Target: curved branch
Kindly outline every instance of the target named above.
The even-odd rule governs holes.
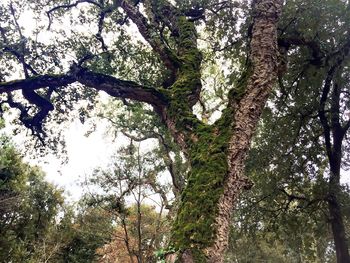
[[[98,31],[95,36],[97,40],[101,43],[101,47],[104,52],[107,52],[108,50],[107,46],[106,45],[103,36],[102,38],[102,33],[104,24],[104,20],[106,16],[106,14],[110,13],[114,10],[110,8],[102,11],[101,12],[99,17],[98,26]]]
[[[120,3],[122,8],[125,12],[136,25],[140,33],[143,37],[151,46],[155,52],[159,55],[163,62],[166,67],[174,74],[175,74],[177,66],[177,62],[174,55],[172,55],[172,51],[164,44],[159,35],[154,29],[154,28],[149,25],[145,16],[139,11],[137,7],[125,0]]]
[[[102,6],[98,3],[92,0],[79,0],[72,4],[68,4],[56,6],[48,11],[46,13],[48,17],[49,21],[48,30],[50,29],[52,22],[51,13],[52,13],[60,9],[67,9],[78,6],[79,4],[83,3],[87,3],[92,4],[100,8],[102,8]]]
[[[143,102],[150,104],[156,108],[157,110],[161,110],[167,104],[167,100],[165,96],[155,88],[141,85],[136,82],[118,79],[114,77],[107,75],[91,71],[85,68],[79,67],[77,65],[73,65],[71,69],[72,69],[72,75],[74,76],[75,80],[84,85],[99,90],[104,91],[113,97],[131,99],[136,101]]]
[[[35,76],[27,79],[23,79],[6,82],[0,82],[0,93],[11,92],[17,90],[34,90],[46,87],[62,87],[75,82],[78,82],[86,86],[99,90],[104,91],[113,97],[130,99],[151,104],[154,107],[159,110],[163,108],[167,104],[167,100],[165,96],[155,88],[141,85],[135,82],[123,80],[110,76],[90,71],[75,64],[72,66],[71,71],[66,74],[56,75],[45,75]]]

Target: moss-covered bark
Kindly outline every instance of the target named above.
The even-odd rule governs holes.
[[[218,134],[216,130],[211,127],[203,127],[196,133],[198,141],[190,147],[189,156],[191,167],[186,188],[184,190],[181,199],[182,206],[180,208],[174,226],[173,233],[173,238],[175,247],[180,250],[190,249],[196,251],[193,255],[202,258],[204,254],[202,250],[211,244],[215,235],[214,225],[217,212],[217,204],[223,192],[223,187],[225,179],[228,173],[227,154],[228,141],[229,135],[225,132]]]
[[[182,194],[180,205],[173,229],[172,236],[173,245],[179,252],[176,262],[222,262],[224,253],[228,238],[230,215],[235,202],[242,189],[249,185],[243,175],[244,162],[249,145],[260,115],[277,75],[277,46],[276,23],[281,11],[282,2],[278,0],[260,0],[255,2],[255,23],[253,27],[250,60],[248,68],[235,89],[229,93],[229,107],[218,122],[211,126],[202,123],[193,115],[191,107],[197,101],[200,90],[200,66],[201,56],[196,45],[196,37],[193,24],[181,16],[178,21],[179,37],[178,61],[179,65],[176,80],[168,94],[169,98],[169,105],[166,110],[166,116],[168,127],[173,130],[173,134],[184,147],[191,165],[191,170],[188,176],[187,184]]]
[[[184,147],[191,166],[191,170],[188,176],[187,185],[181,196],[181,204],[173,227],[172,238],[174,247],[181,252],[190,249],[195,262],[205,262],[205,256],[203,251],[213,240],[215,231],[213,227],[217,210],[217,204],[223,190],[224,181],[228,171],[227,152],[231,122],[220,122],[220,127],[207,125],[198,120],[192,111],[192,106],[198,99],[201,87],[200,68],[202,57],[197,47],[194,23],[189,21],[181,15],[178,19],[178,30],[179,36],[177,57],[179,62],[176,80],[169,90],[163,91],[169,97],[169,104],[166,110],[166,122],[176,138]]]

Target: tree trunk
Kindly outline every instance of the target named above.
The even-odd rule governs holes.
[[[330,222],[333,234],[335,246],[337,261],[339,263],[350,263],[350,258],[348,249],[348,245],[346,237],[346,233],[343,221],[341,209],[338,198],[338,194],[341,192],[340,181],[341,152],[335,152],[332,159],[330,161],[331,172],[330,175],[328,193],[328,206],[330,218]]]
[[[232,92],[229,96],[229,108],[217,122],[211,126],[200,124],[192,125],[191,142],[190,146],[187,150],[191,166],[187,185],[182,194],[180,206],[172,233],[174,245],[180,252],[176,262],[205,262],[218,263],[223,262],[230,231],[231,214],[238,196],[244,188],[248,188],[252,185],[243,175],[244,165],[249,146],[263,108],[277,77],[277,22],[281,12],[283,0],[257,0],[253,1],[254,23],[252,29],[249,64],[245,74],[236,90],[241,89],[243,95],[239,96]],[[174,262],[175,258],[172,254],[168,258],[168,262]],[[173,126],[168,121],[168,128]],[[185,139],[180,140],[179,143],[187,139],[185,135]],[[178,139],[183,137],[177,135]]]
[[[329,163],[330,173],[327,198],[331,226],[333,234],[337,260],[338,263],[350,263],[350,259],[349,255],[345,229],[342,217],[341,208],[339,202],[339,193],[341,193],[340,178],[340,173],[342,157],[342,142],[349,126],[341,127],[340,116],[340,89],[335,78],[337,71],[344,60],[340,59],[329,70],[323,88],[320,103],[319,116],[321,124],[323,128],[323,133],[325,140],[326,151]],[[326,109],[326,103],[329,96],[330,98],[330,105],[331,103],[329,118],[327,120]],[[329,95],[332,86],[333,89],[330,97]]]
[[[217,230],[214,243],[208,250],[209,262],[222,262],[224,253],[227,246],[230,229],[231,216],[234,205],[242,189],[251,187],[250,183],[243,175],[245,161],[251,140],[264,106],[277,77],[277,23],[282,7],[282,1],[255,1],[255,12],[254,23],[252,31],[251,50],[250,58],[252,63],[252,74],[248,80],[245,94],[236,107],[237,111],[234,115],[234,131],[229,144],[229,152],[228,156],[229,166],[229,174],[224,188],[224,192],[219,201],[219,212],[216,221]]]

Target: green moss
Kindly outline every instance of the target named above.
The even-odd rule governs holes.
[[[179,48],[177,56],[179,63],[179,68],[177,74],[175,83],[170,87],[170,91],[168,93],[170,104],[167,112],[172,116],[176,116],[177,122],[176,120],[177,129],[182,131],[185,127],[190,126],[197,125],[198,121],[192,112],[191,105],[191,100],[199,91],[201,87],[201,82],[200,67],[202,59],[202,56],[197,47],[195,33],[195,28],[192,22],[187,21],[186,17],[180,16],[178,21],[179,29]]]
[[[253,72],[253,67],[250,62],[248,64],[241,77],[237,80],[234,86],[229,92],[228,97],[230,100],[234,100],[237,101],[241,99],[245,93],[247,85],[247,83]]]
[[[214,127],[203,125],[199,125],[195,131],[198,141],[192,145],[189,155],[191,166],[191,170],[186,188],[183,192],[181,199],[182,204],[179,210],[175,223],[173,231],[173,238],[175,247],[181,250],[189,247],[199,250],[208,246],[212,243],[215,233],[214,225],[217,212],[217,207],[218,201],[223,192],[223,186],[228,171],[227,154],[227,149],[229,136],[228,131],[228,127],[218,131]]]
[[[228,164],[227,159],[228,145],[232,130],[233,109],[228,108],[223,113],[222,117],[212,126],[207,125],[198,120],[191,110],[191,96],[196,96],[201,87],[200,68],[202,57],[196,45],[196,37],[194,25],[184,17],[179,17],[178,23],[179,29],[178,49],[176,55],[179,62],[179,66],[175,82],[169,89],[163,91],[169,102],[167,114],[173,119],[177,130],[186,135],[188,150],[188,156],[191,166],[191,170],[188,177],[186,187],[183,191],[181,198],[181,204],[172,231],[172,244],[176,251],[180,252],[190,249],[196,262],[207,262],[203,249],[208,247],[213,243],[216,232],[215,221],[218,211],[218,202],[223,193],[223,188],[228,172]],[[234,89],[229,93],[230,100],[239,100],[245,92],[248,79],[252,72],[249,66],[247,72],[237,82]]]
[[[188,155],[191,166],[191,171],[188,177],[187,184],[181,196],[181,204],[174,225],[172,233],[172,240],[176,251],[183,251],[186,249],[191,249],[192,254],[195,258],[195,262],[207,262],[202,250],[211,245],[215,234],[215,227],[214,225],[218,210],[217,204],[223,192],[223,187],[228,171],[227,155],[228,143],[230,136],[230,127],[232,120],[232,113],[229,109],[220,120],[212,126],[207,125],[199,121],[192,111],[190,102],[191,96],[195,96],[201,87],[200,74],[200,67],[202,58],[201,54],[196,45],[196,38],[194,25],[184,17],[180,17],[178,21],[179,27],[179,48],[177,56],[180,63],[175,83],[168,90],[164,90],[164,94],[168,99],[169,103],[167,112],[171,118],[175,120],[176,129],[187,135]]]

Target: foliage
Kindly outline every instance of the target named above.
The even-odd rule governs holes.
[[[55,236],[57,215],[63,203],[62,191],[45,181],[43,172],[37,167],[32,167],[25,163],[17,152],[5,137],[1,138],[0,163],[0,200],[1,204],[0,217],[0,245],[1,243],[0,256],[1,262],[41,262],[49,259],[56,249],[52,239]]]
[[[7,137],[1,137],[0,164],[0,235],[0,262],[96,262],[98,256],[96,249],[109,241],[113,226],[110,216],[104,210],[81,206],[80,211],[75,207],[70,207],[65,204],[62,190],[45,181],[45,174],[37,167],[32,167],[23,161],[21,157]]]
[[[247,3],[211,0],[169,1],[144,0],[140,1],[119,0],[65,1],[32,0],[24,2],[15,0],[1,4],[0,45],[2,49],[0,59],[2,104],[6,104],[18,113],[17,119],[44,143],[46,135],[54,130],[46,125],[46,120],[65,120],[69,110],[78,109],[80,120],[84,122],[96,101],[98,92],[105,92],[128,106],[128,116],[105,114],[118,124],[121,132],[132,140],[130,145],[123,150],[130,155],[124,155],[112,173],[103,173],[103,177],[95,179],[109,192],[98,201],[115,209],[120,213],[126,211],[125,198],[133,195],[141,212],[141,199],[155,192],[161,196],[162,204],[169,205],[165,187],[159,184],[161,173],[186,157],[189,164],[171,172],[174,194],[180,200],[172,233],[172,242],[180,254],[189,252],[198,261],[205,261],[224,250],[231,208],[241,191],[252,184],[243,176],[244,164],[251,139],[264,105],[278,75],[279,83],[265,115],[248,162],[247,173],[257,183],[250,199],[242,201],[241,222],[250,221],[249,206],[252,199],[269,212],[258,210],[253,217],[252,233],[262,229],[272,235],[281,235],[276,244],[286,244],[287,233],[299,228],[300,222],[313,231],[303,231],[302,244],[310,244],[311,240],[327,240],[328,232],[317,233],[327,204],[333,229],[336,224],[341,228],[342,222],[335,222],[332,211],[340,215],[339,201],[347,200],[347,192],[340,187],[338,167],[331,160],[342,158],[341,143],[350,126],[348,115],[349,94],[348,90],[349,26],[349,2],[340,0],[282,1],[252,1],[253,11]],[[147,130],[158,140],[161,150],[140,158],[140,152],[134,144]],[[21,15],[31,13],[38,28],[26,31],[22,26]],[[268,254],[278,260],[285,260],[288,253],[267,251],[265,241],[259,241],[263,251],[257,258]],[[84,239],[73,238],[74,255],[80,256],[80,245],[91,238],[82,231]],[[283,4],[284,13],[277,30],[276,25]],[[299,210],[314,212],[310,217],[299,214]],[[291,239],[291,248],[301,248],[296,240]],[[278,34],[279,59],[277,64],[276,29]],[[216,74],[219,86],[213,84],[212,74]],[[278,225],[283,223],[286,231],[279,232]],[[328,247],[328,243],[320,249],[323,256]],[[47,39],[43,39],[43,28],[47,28]],[[280,126],[279,130],[272,129],[274,121]],[[269,233],[270,227],[275,227],[276,234]],[[275,220],[272,225],[269,219],[272,214]],[[157,116],[146,114],[151,109]],[[117,190],[118,197],[113,196],[112,190]],[[338,231],[332,231],[336,241]],[[81,103],[82,98],[88,100],[87,104]],[[88,253],[93,254],[95,243]],[[311,252],[305,251],[312,261]],[[139,261],[143,253],[137,253]]]
[[[257,242],[263,246],[265,242],[260,236],[265,235],[276,242],[274,251],[285,258],[280,262],[335,262],[335,248],[334,240],[337,234],[331,228],[334,216],[329,208],[331,195],[337,196],[345,228],[343,235],[348,237],[349,229],[347,223],[349,219],[349,189],[347,185],[341,185],[339,180],[342,175],[345,180],[345,174],[334,170],[334,153],[341,156],[340,166],[344,169],[348,170],[348,143],[345,136],[340,141],[336,134],[347,133],[349,120],[348,67],[348,24],[350,15],[347,3],[340,1],[287,1],[280,25],[280,49],[286,48],[285,57],[288,68],[279,78],[279,88],[273,93],[269,103],[265,110],[247,162],[246,171],[255,183],[253,190],[242,199],[240,205],[240,212],[235,218],[236,229],[232,237],[232,249],[239,249],[242,240],[250,244]],[[265,255],[265,251],[255,247],[253,251],[262,251],[260,255],[251,255],[258,258]],[[331,181],[337,182],[335,195],[330,185]],[[288,250],[280,251],[279,244],[283,245]],[[326,140],[331,136],[333,141],[329,145]],[[336,68],[336,75],[332,75],[331,68]],[[303,43],[296,43],[303,38]],[[338,59],[336,54],[342,54]]]
[[[97,262],[100,256],[97,252],[98,248],[106,243],[108,243],[112,235],[113,225],[113,217],[103,209],[96,207],[90,207],[83,205],[78,214],[76,215],[65,215],[67,224],[63,225],[61,231],[65,231],[67,234],[67,239],[58,256],[57,262]]]
[[[121,155],[121,159],[126,160],[127,155],[133,153],[137,152],[140,146],[140,153],[144,159],[143,163],[145,167],[150,167],[153,173],[156,177],[157,181],[161,178],[166,182],[163,187],[166,193],[170,187],[175,197],[179,195],[184,185],[188,168],[188,164],[179,147],[174,141],[169,133],[165,128],[158,116],[148,106],[141,103],[133,102],[123,102],[110,100],[105,104],[100,105],[98,117],[109,121],[110,125],[110,134],[115,138],[116,142],[121,141],[125,141],[130,142],[129,146],[124,145],[125,149],[118,150],[118,155]],[[126,150],[132,144],[136,147],[133,151],[128,153]],[[166,178],[169,173],[170,179]],[[119,163],[117,159],[115,163]]]
[[[119,154],[110,170],[100,171],[96,171],[87,187],[97,189],[95,193],[93,192],[86,196],[86,201],[89,206],[96,206],[101,208],[113,217],[114,227],[111,241],[98,249],[99,252],[102,257],[98,262],[110,262],[115,259],[118,262],[154,262],[155,259],[154,252],[161,247],[164,247],[169,235],[169,222],[167,222],[171,217],[169,210],[173,208],[172,197],[169,192],[171,188],[167,182],[160,182],[159,178],[164,169],[162,164],[158,164],[157,156],[157,152],[150,151],[142,152],[139,145],[131,140],[129,145],[119,150]]]

